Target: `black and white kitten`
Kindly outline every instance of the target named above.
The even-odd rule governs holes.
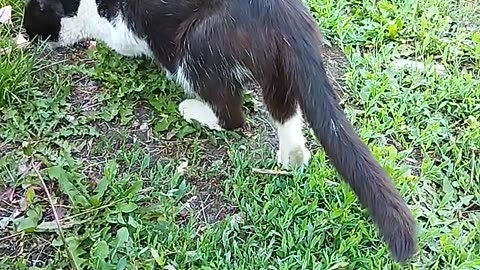
[[[275,123],[279,138],[278,160],[285,167],[307,165],[310,157],[302,131],[302,115],[304,115],[337,170],[353,189],[362,205],[367,208],[397,262],[404,262],[416,252],[416,228],[411,212],[388,176],[356,133],[337,102],[334,91],[328,81],[320,54],[321,38],[316,24],[301,0],[30,0],[25,8],[24,25],[30,38],[47,39],[52,46],[66,46],[88,38],[100,40],[119,53],[126,56],[145,56],[151,58],[187,91],[197,98],[184,100],[179,106],[179,110],[187,120],[194,119],[213,129],[233,129],[241,127],[245,122],[241,107],[242,88],[251,82],[261,87],[265,104]]]

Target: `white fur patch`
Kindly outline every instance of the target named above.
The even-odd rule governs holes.
[[[186,65],[187,60],[183,59],[180,64],[175,73],[174,78],[177,83],[178,84],[183,88],[184,92],[188,95],[194,96],[196,95],[191,82],[188,77],[188,73]]]
[[[179,110],[185,120],[191,122],[192,119],[198,121],[203,125],[211,129],[218,130],[222,130],[222,128],[220,127],[218,119],[214,112],[209,105],[199,100],[195,99],[187,99],[179,104]]]
[[[134,57],[145,56],[153,58],[153,54],[147,41],[140,38],[133,32],[129,29],[126,23],[119,14],[113,21],[114,25],[114,29],[110,32],[112,33],[105,41],[106,44],[120,54],[127,56]]]
[[[81,0],[76,16],[61,19],[61,29],[59,37],[59,42],[51,43],[52,47],[65,46],[70,45],[82,40],[91,38],[97,40],[105,42],[107,46],[114,50],[121,55],[132,57],[147,56],[152,58],[153,54],[150,49],[148,42],[138,37],[135,33],[130,30],[120,14],[111,22],[99,14],[97,8],[96,0]]]
[[[310,157],[310,153],[305,146],[305,139],[303,135],[302,128],[302,117],[299,110],[295,115],[286,121],[282,124],[277,122],[276,125],[279,138],[279,150],[277,153],[277,159],[280,164],[286,169],[292,167],[300,167],[308,164]]]

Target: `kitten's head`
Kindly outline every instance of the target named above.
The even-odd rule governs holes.
[[[74,35],[78,34],[78,40],[80,37],[80,33],[72,33],[71,29],[66,29],[62,23],[62,19],[75,16],[79,6],[79,0],[29,0],[25,7],[24,20],[23,25],[29,38],[32,39],[44,41],[48,41],[52,45],[63,43],[62,45],[68,45],[64,43],[70,43],[77,40],[66,42],[63,37],[65,32],[69,32],[70,35]]]

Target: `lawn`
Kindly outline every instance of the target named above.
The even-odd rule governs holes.
[[[480,269],[480,3],[475,0],[307,0],[325,39],[325,61],[332,84],[336,87],[347,115],[380,162],[385,167],[411,208],[418,223],[419,251],[404,267],[392,261],[375,228],[349,187],[339,178],[316,140],[309,136],[309,144],[313,157],[307,170],[280,174],[275,159],[277,139],[255,92],[246,94],[247,128],[237,132],[211,131],[182,119],[176,108],[184,97],[181,87],[170,82],[148,61],[120,57],[99,43],[93,48],[87,43],[55,51],[46,51],[39,48],[17,48],[0,56],[0,269],[181,269]],[[10,47],[21,25],[23,0],[0,0],[0,6],[13,5],[13,24],[0,24],[0,48]]]

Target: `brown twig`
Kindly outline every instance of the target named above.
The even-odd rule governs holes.
[[[211,205],[212,203],[205,204],[204,202],[207,202],[211,195],[212,194],[208,194],[206,199],[202,201],[201,202],[202,209],[201,207],[200,211],[201,211],[203,215],[205,225],[206,224],[208,224],[208,218],[206,214],[205,209]]]
[[[37,176],[41,182],[49,201],[54,217],[59,233],[66,250],[68,256],[70,260],[71,265],[74,270],[77,270],[81,268],[76,264],[76,263],[69,249],[68,244],[64,235],[57,212],[56,211],[55,206],[51,197],[50,193],[44,180],[33,161],[31,161],[31,166],[34,170]]]
[[[23,234],[23,232],[19,232],[17,233],[11,234],[4,237],[0,238],[0,242],[2,242],[8,239],[13,238],[19,235]]]

